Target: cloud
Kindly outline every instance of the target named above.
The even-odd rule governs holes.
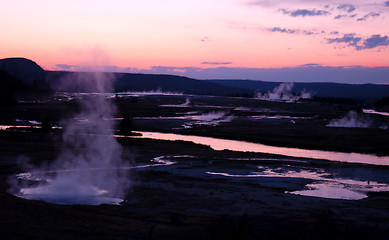
[[[315,33],[311,31],[303,31],[303,34],[306,35],[314,35]]]
[[[350,33],[348,34],[344,34],[342,38],[328,38],[326,39],[328,44],[347,44],[347,46],[351,46],[358,50],[370,49],[378,47],[389,46],[389,37],[385,35],[386,36],[383,36],[379,35],[381,34],[373,35],[365,39],[363,39],[360,37],[356,37],[356,33]]]
[[[358,15],[356,14],[348,15],[344,14],[341,14],[337,15],[333,18],[336,19],[350,18],[354,18]]]
[[[366,39],[362,47],[362,49],[368,49],[375,48],[381,46],[389,46],[389,40],[388,36],[382,36],[378,34],[379,35],[373,35],[369,38]]]
[[[350,4],[342,4],[338,6],[337,9],[345,11],[349,13],[353,12],[356,8],[354,5]]]
[[[254,6],[269,7],[274,5],[274,2],[273,2],[269,0],[258,0],[256,1],[250,1],[246,3],[246,4],[250,6]]]
[[[357,21],[365,21],[369,18],[373,17],[374,18],[380,16],[380,14],[375,12],[371,12],[367,14],[366,14],[362,17],[357,19]]]
[[[299,66],[301,67],[318,67],[323,66],[321,64],[313,63],[308,63],[310,64],[305,64]]]
[[[351,33],[349,34],[343,34],[345,35],[341,38],[328,38],[326,39],[328,44],[337,43],[346,43],[349,45],[347,46],[352,46],[357,47],[359,42],[363,39],[359,37],[358,36],[357,38],[355,33]]]
[[[61,64],[57,64],[56,66],[55,64],[55,69],[60,70],[71,70],[73,67],[73,65]]]
[[[293,17],[303,16],[301,17],[309,16],[324,16],[329,14],[331,13],[325,10],[307,9],[299,9],[291,11],[292,10],[282,9],[278,9],[285,15],[289,15]]]
[[[285,6],[285,4],[294,5],[299,5],[304,4],[306,5],[319,4],[323,6],[327,9],[330,8],[329,2],[337,2],[339,1],[331,0],[286,0],[288,1],[282,0],[236,0],[247,6],[256,6],[268,8],[269,7],[281,6]]]
[[[207,37],[203,37],[203,39],[202,37],[200,41],[203,42],[209,42],[210,39]]]
[[[325,82],[354,83],[388,83],[389,67],[376,67],[372,68],[368,67],[349,66],[345,67],[331,67],[312,64],[313,65],[307,64],[306,66],[302,66],[286,68],[243,68],[227,67],[205,68],[179,68],[181,71],[180,75],[200,79],[246,79],[270,81],[293,82]],[[150,70],[140,71],[143,73],[166,74],[174,74],[175,67],[161,67],[157,68],[153,68]]]
[[[203,62],[200,64],[207,65],[225,65],[232,64],[232,62]]]
[[[389,7],[389,1],[386,1],[384,4],[384,6]]]
[[[270,32],[276,32],[290,34],[298,34],[309,35],[320,34],[319,32],[315,32],[307,30],[292,29],[277,27],[272,27],[274,28],[270,28],[264,29]]]
[[[285,33],[292,34],[296,33],[296,30],[292,29],[289,29],[277,27],[274,27],[267,30],[271,32],[276,32]]]
[[[341,15],[337,15],[333,18],[336,19],[346,18],[349,16],[344,14],[343,14]]]
[[[84,66],[78,65],[60,64],[56,64],[54,68],[54,70],[59,71],[66,71],[85,72],[116,72],[125,71],[123,72],[129,71],[133,71],[136,69],[128,68],[121,68],[117,66]]]

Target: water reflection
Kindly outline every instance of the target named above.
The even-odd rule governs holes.
[[[32,127],[32,126],[27,126],[11,125],[0,125],[0,130],[6,130],[10,128],[15,128],[24,129],[28,129]],[[34,126],[36,128],[40,128],[40,126]]]
[[[306,187],[307,189],[299,191],[287,192],[287,193],[305,196],[309,196],[316,197],[336,199],[354,200],[358,200],[368,197],[365,193],[348,189],[343,186],[336,183],[318,183],[314,184],[308,184]]]
[[[363,113],[371,114],[375,114],[385,116],[389,116],[389,113],[387,112],[379,112],[372,109],[363,109]]]
[[[300,117],[284,115],[260,115],[256,116],[251,116],[247,117],[247,118],[255,120],[272,119],[280,120],[284,119],[299,120],[307,120],[314,119],[311,117]]]
[[[373,181],[362,181],[351,179],[347,179],[337,178],[333,175],[324,171],[324,169],[316,168],[297,170],[288,170],[286,166],[274,168],[258,166],[259,171],[248,172],[244,173],[244,170],[230,170],[227,172],[217,172],[207,171],[206,174],[238,179],[249,179],[258,178],[258,183],[265,177],[289,178],[289,182],[292,182],[298,179],[304,179],[313,180],[313,182],[307,185],[301,190],[289,192],[284,192],[286,193],[306,196],[310,196],[335,199],[358,200],[367,197],[367,192],[374,192],[389,191],[389,185],[384,183],[380,183]]]
[[[116,96],[121,97],[131,97],[148,96],[181,96],[185,94],[178,92],[174,92],[164,91],[160,89],[156,89],[158,90],[142,91],[123,92],[118,92],[116,95]]]
[[[382,165],[389,166],[389,157],[380,157],[375,155],[355,153],[350,153],[336,152],[317,150],[311,150],[295,148],[278,147],[261,144],[242,141],[213,138],[212,137],[194,136],[168,133],[150,132],[135,132],[143,135],[139,138],[148,138],[160,140],[167,140],[174,141],[179,140],[192,142],[198,144],[208,145],[215,150],[227,150],[245,152],[250,152],[265,153],[297,157],[319,159],[352,163],[359,163],[375,165]]]
[[[10,193],[20,198],[32,200],[39,200],[51,203],[68,205],[77,204],[95,205],[106,204],[119,205],[123,200],[123,199],[110,196],[108,191],[92,185],[84,185],[80,186],[77,182],[73,181],[69,178],[66,178],[66,181],[54,181],[56,175],[60,173],[66,174],[71,173],[83,174],[83,172],[101,172],[114,171],[112,170],[128,171],[132,169],[145,169],[154,167],[167,166],[175,164],[177,163],[169,159],[171,158],[193,157],[191,156],[160,156],[152,159],[150,164],[139,164],[135,166],[131,166],[111,168],[89,168],[46,170],[35,172],[28,172],[16,174],[14,178],[10,178],[9,181],[11,185]]]
[[[234,118],[234,116],[229,115],[225,112],[210,112],[202,114],[200,114],[197,112],[187,112],[182,114],[185,114],[181,116],[177,116],[143,117],[136,117],[133,119],[142,120],[186,120],[186,122],[182,125],[180,125],[184,128],[192,128],[193,126],[200,125],[216,126],[222,123],[231,122]]]

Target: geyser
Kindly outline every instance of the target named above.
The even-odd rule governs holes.
[[[327,125],[329,127],[337,127],[356,128],[368,128],[372,127],[372,122],[369,118],[365,118],[354,111],[349,111],[346,116],[343,117],[339,119],[334,119],[330,121]]]
[[[266,93],[262,93],[258,90],[255,95],[254,97],[257,99],[269,101],[273,101],[292,102],[296,102],[301,99],[308,99],[312,98],[312,95],[304,90],[298,94],[294,94],[291,92],[294,86],[294,83],[290,82],[286,83],[283,83],[276,87],[271,91],[269,91]]]
[[[22,198],[42,200],[48,202],[63,204],[99,204],[103,203],[114,204],[119,203],[124,198],[130,183],[127,175],[129,171],[122,171],[127,166],[122,160],[121,152],[121,147],[113,136],[112,129],[113,129],[112,122],[104,120],[112,118],[115,111],[115,108],[111,102],[101,94],[92,94],[79,98],[81,111],[72,118],[64,122],[64,128],[62,146],[62,150],[57,159],[46,169],[33,169],[29,172],[43,172],[48,174],[40,174],[38,183],[31,187],[22,187],[18,186],[18,190],[14,194]],[[113,78],[110,74],[102,73],[80,73],[78,84],[84,84],[83,88],[88,87],[95,92],[102,93],[112,91],[111,87]],[[66,79],[63,79],[62,84],[66,83]],[[85,119],[81,122],[79,119]]]

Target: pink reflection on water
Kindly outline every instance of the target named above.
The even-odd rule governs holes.
[[[389,113],[387,112],[379,112],[372,109],[363,109],[363,113],[371,114],[375,114],[384,116],[388,116],[389,118]]]
[[[359,200],[367,197],[368,196],[364,193],[358,191],[354,191],[343,187],[336,184],[320,183],[318,184],[309,184],[305,187],[309,188],[305,190],[290,192],[286,192],[288,193],[297,195],[308,196],[326,198],[336,199],[355,200]]]
[[[312,150],[295,148],[279,147],[242,141],[213,138],[212,137],[194,136],[168,133],[150,132],[135,132],[143,135],[139,138],[148,138],[152,139],[176,141],[177,140],[193,142],[193,143],[207,145],[216,150],[227,150],[245,152],[265,153],[297,157],[319,159],[352,163],[359,163],[375,165],[382,165],[389,166],[389,156],[381,157],[374,155],[368,154],[352,153],[336,152],[317,150]]]
[[[376,192],[389,191],[389,185],[384,183],[380,183],[373,181],[362,181],[351,179],[346,179],[328,178],[331,174],[326,173],[321,169],[316,169],[316,171],[310,170],[277,172],[280,169],[268,169],[261,166],[257,168],[264,170],[261,172],[252,172],[245,174],[241,174],[221,172],[213,172],[207,171],[206,174],[240,179],[272,177],[291,178],[301,178],[314,180],[314,182],[306,185],[303,190],[294,191],[292,192],[286,191],[285,193],[293,194],[297,195],[336,199],[355,200],[359,200],[367,197],[367,192]]]

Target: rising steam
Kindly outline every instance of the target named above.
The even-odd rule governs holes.
[[[266,93],[262,93],[259,91],[257,91],[254,97],[257,99],[271,101],[294,102],[296,102],[301,99],[308,99],[312,98],[312,94],[309,93],[304,90],[298,94],[294,94],[290,91],[294,88],[294,83],[288,82],[290,83],[283,83],[276,87],[271,91],[269,91]]]
[[[231,122],[234,118],[234,116],[230,115],[229,115],[225,112],[210,112],[204,114],[192,116],[191,118],[192,122],[186,123],[184,127],[189,128],[192,126],[197,125],[205,125],[214,126],[218,125],[222,123]]]
[[[346,116],[343,117],[339,119],[335,119],[331,120],[327,126],[332,127],[339,127],[358,128],[368,128],[372,127],[372,122],[369,118],[365,118],[359,115],[358,114],[357,112],[353,111],[349,111]]]
[[[81,111],[75,116],[64,123],[64,128],[62,145],[62,150],[57,159],[46,169],[35,169],[30,172],[51,173],[48,175],[44,176],[44,180],[39,182],[39,184],[32,187],[21,188],[16,195],[28,199],[36,199],[54,203],[67,204],[85,204],[118,203],[124,198],[129,186],[129,180],[126,174],[128,172],[119,169],[127,166],[122,160],[121,152],[121,147],[113,136],[112,129],[113,129],[112,122],[104,120],[113,116],[116,109],[109,100],[102,95],[96,94],[94,95],[86,95],[80,99]],[[85,75],[81,74],[77,79],[78,84],[83,84],[82,88],[86,88],[89,86],[93,88],[93,92],[102,93],[111,91],[111,89],[113,79],[112,75],[104,73],[89,73]],[[84,118],[84,122],[79,120]],[[82,79],[83,76],[88,78]],[[66,82],[66,78],[62,82]]]

